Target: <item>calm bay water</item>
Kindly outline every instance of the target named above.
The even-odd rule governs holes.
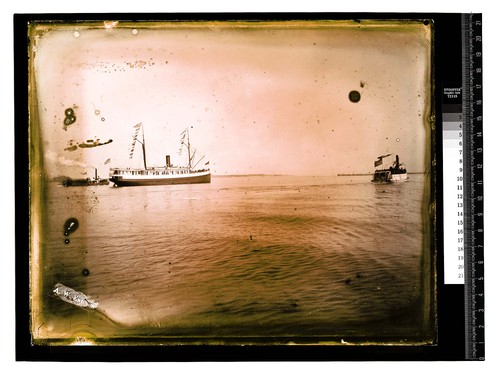
[[[42,279],[42,324],[37,331],[42,337],[55,338],[73,337],[81,334],[94,337],[134,337],[144,335],[202,337],[273,337],[277,338],[326,337],[347,337],[371,340],[379,338],[421,340],[428,335],[429,306],[425,303],[428,286],[423,258],[429,250],[423,245],[426,221],[423,215],[424,175],[411,175],[408,183],[389,185],[370,184],[370,176],[342,177],[303,177],[269,176],[214,177],[211,184],[114,188],[110,186],[64,187],[51,182],[48,187],[41,265]],[[98,312],[75,307],[50,295],[53,287],[58,281],[99,301]],[[69,218],[76,218],[80,225],[72,234],[64,236],[64,223]]]

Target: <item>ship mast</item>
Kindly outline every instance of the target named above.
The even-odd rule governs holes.
[[[181,146],[179,150],[179,155],[181,155],[183,146],[186,146],[188,154],[188,160],[187,167],[190,171],[191,170],[195,167],[196,167],[197,162],[193,168],[193,161],[195,157],[196,153],[196,149],[194,149],[192,153],[191,148],[189,134],[189,128],[186,128],[181,134]],[[187,136],[187,142],[184,141]]]
[[[142,137],[143,139],[141,145],[142,143],[143,157],[144,167],[145,171],[147,169],[146,156],[145,140],[144,131],[144,126],[142,126]]]
[[[186,128],[187,136],[187,141],[188,157],[188,167],[190,171],[191,169],[191,156],[190,147],[189,132],[188,128]]]

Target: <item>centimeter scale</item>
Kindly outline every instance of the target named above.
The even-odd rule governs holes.
[[[482,53],[481,14],[462,14],[462,82],[458,84],[445,84],[443,88],[443,125],[442,129],[443,151],[443,229],[444,251],[444,283],[464,285],[465,332],[465,358],[471,360],[484,360],[484,271],[483,198],[482,81]]]

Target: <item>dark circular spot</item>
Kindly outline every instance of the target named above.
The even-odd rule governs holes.
[[[105,118],[103,117],[102,116],[101,121],[105,121]]]
[[[429,19],[428,21],[427,19],[423,21],[423,24],[426,26],[428,26],[430,22],[429,23]]]
[[[64,225],[64,235],[67,236],[71,233],[77,230],[79,223],[77,219],[75,218],[71,218],[67,219]]]
[[[82,274],[83,276],[87,276],[91,273],[90,272],[89,270],[85,268],[85,269],[82,270]]]
[[[72,108],[67,108],[65,111],[66,118],[67,117],[69,117],[74,115],[74,112]]]
[[[66,117],[64,120],[64,125],[69,125],[73,123],[74,121],[71,120],[75,118],[70,117]]]
[[[65,241],[65,244],[69,244],[70,242],[70,240],[69,239],[65,239],[64,243]]]
[[[349,100],[354,103],[356,103],[360,101],[361,97],[360,93],[358,91],[354,90],[349,93]]]

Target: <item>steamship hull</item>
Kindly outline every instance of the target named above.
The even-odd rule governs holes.
[[[114,185],[122,187],[123,186],[144,186],[167,185],[188,184],[211,183],[211,171],[202,171],[200,172],[194,172],[186,173],[181,175],[159,174],[147,175],[149,174],[127,175],[127,173],[121,174],[115,174],[111,176],[110,180]]]
[[[108,185],[109,183],[108,179],[102,180],[98,180],[78,179],[67,179],[62,182],[62,185],[67,187],[72,186],[91,186],[104,185]]]
[[[407,173],[402,173],[398,174],[392,174],[391,176],[391,180],[389,180],[393,183],[403,182],[407,182],[409,179]]]
[[[390,170],[379,170],[374,173],[372,180],[371,181],[371,182],[376,183],[382,183],[388,184],[392,183],[407,182],[409,179],[407,173],[403,173],[395,174],[390,172]]]

